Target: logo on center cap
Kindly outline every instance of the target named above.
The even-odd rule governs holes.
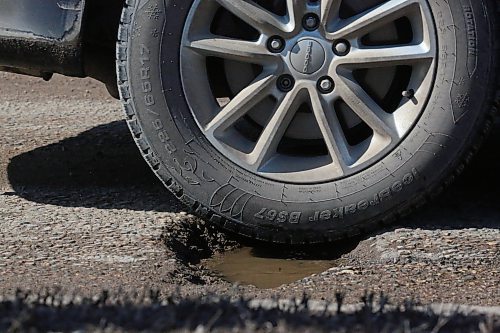
[[[312,60],[313,48],[313,41],[308,41],[308,45],[306,53],[304,66],[303,71],[305,73],[307,73],[309,70],[310,64]]]
[[[305,39],[298,42],[294,47],[290,55],[290,61],[294,69],[298,72],[305,74],[312,74],[318,71],[323,65],[325,61],[326,56],[325,51],[321,44],[316,41],[312,39]]]

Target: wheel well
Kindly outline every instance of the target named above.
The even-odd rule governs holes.
[[[118,98],[118,92],[116,80],[115,58],[116,44],[119,24],[122,11],[124,4],[124,0],[109,0],[105,1],[99,0],[86,0],[82,34],[83,64],[85,74],[106,84],[108,90],[113,97]]]

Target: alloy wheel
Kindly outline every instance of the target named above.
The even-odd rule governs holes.
[[[234,0],[195,0],[184,29],[181,51],[181,76],[186,99],[201,131],[214,147],[233,162],[253,173],[273,180],[295,183],[319,183],[347,177],[373,164],[394,150],[416,123],[432,91],[436,61],[435,27],[426,0],[359,1],[355,6],[352,1],[330,0],[313,1],[297,0],[270,1]]]

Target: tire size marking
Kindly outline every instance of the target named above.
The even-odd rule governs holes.
[[[153,87],[151,81],[150,68],[148,65],[150,61],[150,50],[143,44],[141,44],[140,51],[140,58],[139,58],[141,65],[140,69],[141,87],[144,94],[144,103],[147,108],[153,107],[156,104],[155,99],[153,93],[152,95]],[[148,112],[153,113],[148,108]]]
[[[301,217],[305,214],[301,212],[295,212],[281,211],[267,208],[263,208],[253,216],[256,218],[265,221],[274,221],[280,223],[289,223],[293,224],[326,222],[336,220],[343,220],[346,216],[355,214],[376,206],[387,200],[403,190],[406,187],[410,186],[418,178],[419,174],[417,170],[413,167],[412,171],[403,176],[402,180],[394,182],[391,186],[383,189],[368,199],[362,200],[356,203],[345,205],[341,207],[323,210],[314,212],[311,216],[306,216],[306,219],[301,221]]]
[[[141,64],[139,76],[141,80],[141,87],[143,95],[143,101],[146,107],[147,112],[156,116],[156,119],[152,123],[153,127],[156,131],[159,139],[168,153],[172,154],[177,151],[177,149],[166,130],[162,121],[159,117],[159,113],[153,110],[156,103],[153,93],[153,86],[151,82],[151,70],[150,63],[151,61],[150,56],[151,52],[145,44],[140,44],[140,55],[139,59]]]

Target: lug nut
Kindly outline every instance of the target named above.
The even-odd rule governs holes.
[[[273,52],[274,53],[279,53],[283,51],[285,47],[285,42],[282,38],[278,36],[274,36],[269,39],[267,44],[269,51]]]
[[[334,53],[338,56],[343,56],[347,55],[350,51],[350,45],[348,41],[344,40],[339,40],[333,45],[333,49]]]
[[[286,74],[279,77],[277,83],[278,89],[282,91],[283,92],[288,92],[292,90],[295,84],[295,82],[294,78],[290,75]]]
[[[329,77],[322,77],[318,82],[318,89],[321,93],[326,94],[331,93],[334,89],[335,85],[333,79]]]
[[[282,46],[281,42],[278,40],[273,40],[271,43],[271,47],[275,50],[280,49]]]
[[[332,82],[326,79],[322,81],[321,80],[320,85],[321,89],[325,91],[331,90],[332,86]]]
[[[304,29],[309,30],[307,31],[312,31],[316,30],[319,26],[320,19],[319,18],[316,14],[311,14],[308,14],[304,17],[303,22]]]

